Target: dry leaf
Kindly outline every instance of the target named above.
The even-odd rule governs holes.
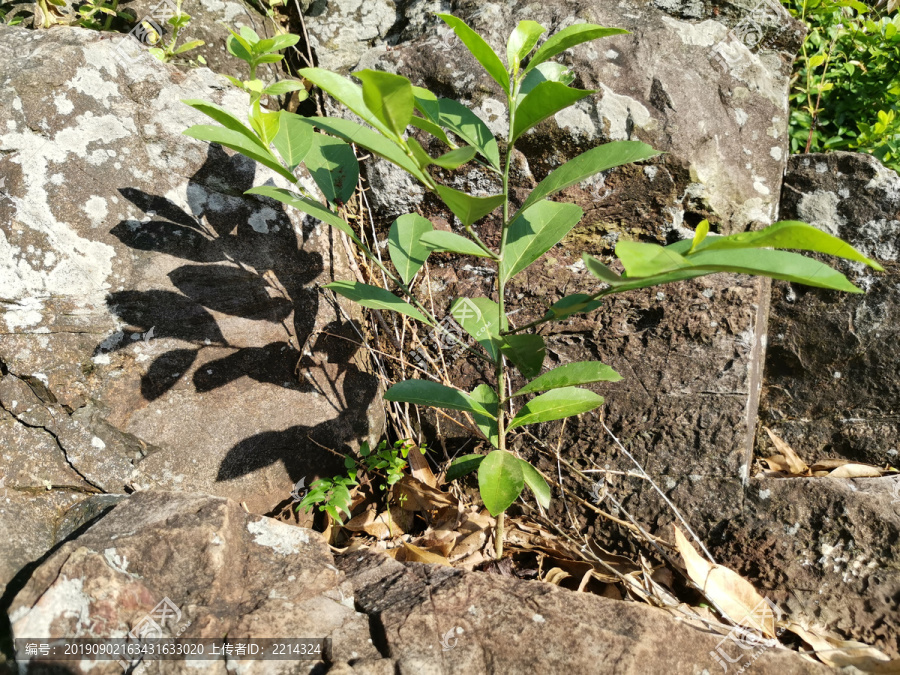
[[[412,526],[412,515],[397,508],[392,508],[391,510],[378,513],[373,510],[367,510],[348,521],[343,527],[348,530],[355,532],[364,532],[380,540],[392,538],[404,533]]]
[[[394,487],[395,493],[400,496],[398,500],[404,510],[413,511],[429,511],[451,506],[455,507],[459,502],[452,495],[430,486],[426,483],[409,475],[405,475]]]
[[[813,471],[825,471],[827,472],[851,462],[845,459],[833,459],[827,458],[825,459],[818,460],[809,468]]]
[[[676,545],[683,558],[689,577],[701,588],[705,595],[733,621],[740,625],[758,630],[768,637],[775,638],[775,615],[767,601],[757,593],[751,584],[735,572],[723,566],[712,564],[700,556],[683,533],[674,525]]]
[[[433,488],[437,488],[437,481],[425,457],[420,450],[418,446],[410,447],[407,457],[408,462],[412,476]]]
[[[397,548],[394,556],[397,560],[405,562],[414,562],[438,564],[449,566],[449,561],[443,556],[406,542],[402,542],[402,546]]]
[[[561,582],[567,578],[572,577],[569,573],[555,566],[546,573],[543,579],[544,582],[559,586]]]
[[[891,661],[889,657],[880,651],[861,642],[844,640],[820,626],[812,626],[806,628],[794,622],[787,624],[786,628],[797,635],[815,651],[815,656],[827,665],[838,668],[852,666],[865,672],[888,673],[900,673],[900,662]]]
[[[769,437],[779,454],[765,460],[769,465],[771,469],[786,471],[793,475],[804,475],[808,473],[809,468],[806,464],[794,451],[791,446],[776,435],[769,428],[764,428]]]
[[[828,477],[839,478],[881,477],[883,473],[881,470],[873,466],[863,464],[851,463],[847,463],[835,469],[828,474]]]

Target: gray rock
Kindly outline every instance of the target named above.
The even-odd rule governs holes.
[[[343,465],[340,458],[319,446],[342,452],[381,425],[376,379],[364,372],[352,343],[319,335],[319,330],[353,336],[343,312],[321,300],[315,285],[348,273],[345,249],[322,224],[242,194],[251,186],[282,179],[227,150],[182,136],[183,129],[209,120],[178,101],[193,98],[211,100],[244,117],[247,98],[205,68],[184,73],[144,55],[132,63],[121,60],[112,41],[80,28],[34,32],[0,25],[0,74],[0,112],[6,121],[0,136],[0,416],[5,489],[20,495],[52,489],[82,499],[94,492],[118,493],[155,486],[205,491],[232,497],[256,512],[268,512],[285,499],[300,477],[310,481]],[[36,525],[46,543],[61,514]],[[47,549],[36,545],[22,548],[32,560]],[[0,578],[4,584],[21,560],[17,556]],[[311,355],[297,371],[304,346]],[[35,517],[43,519],[46,509],[36,504]],[[316,189],[307,175],[303,185]]]
[[[764,594],[788,611],[789,615],[808,618],[854,639],[877,647],[894,658],[900,656],[900,578],[897,562],[900,557],[900,482],[896,477],[851,479],[818,478],[800,479],[753,479],[739,513],[730,518],[722,518],[710,542],[717,561],[747,575]]]
[[[779,282],[774,285],[761,420],[789,443],[808,464],[822,458],[841,458],[879,465],[897,465],[900,448],[900,380],[897,376],[900,356],[900,176],[882,166],[875,158],[865,154],[835,153],[794,156],[790,161],[782,194],[781,218],[803,220],[844,239],[883,265],[887,272],[879,273],[855,263],[841,262],[838,267],[866,293],[857,295],[841,294]],[[760,438],[760,450],[769,446],[765,438]]]
[[[714,655],[721,638],[692,628],[656,608],[566,590],[546,584],[428,565],[401,563],[359,550],[336,558],[317,533],[246,513],[231,500],[199,495],[146,492],[132,496],[75,540],[64,544],[37,569],[8,609],[15,637],[100,636],[129,632],[167,599],[168,616],[160,625],[165,636],[249,638],[281,635],[331,637],[333,652],[328,662],[218,661],[158,661],[148,663],[148,672],[172,673],[219,672],[241,666],[241,672],[438,673],[582,672],[615,673],[671,672],[688,674],[720,667]],[[828,671],[785,650],[758,650],[754,673],[816,673]],[[120,672],[116,662],[104,662],[89,672]],[[86,662],[68,663],[72,673],[88,672]]]

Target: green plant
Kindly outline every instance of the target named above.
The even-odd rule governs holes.
[[[161,46],[151,47],[148,51],[155,58],[164,63],[174,60],[176,56],[180,56],[205,44],[203,40],[193,40],[178,47],[178,38],[180,31],[190,23],[192,17],[182,11],[183,0],[176,0],[176,11],[166,22],[171,28],[171,37]],[[144,25],[148,33],[148,42],[156,46],[163,42],[163,37],[151,25]],[[206,62],[202,56],[198,56],[196,61],[203,66]]]
[[[7,2],[0,2],[0,23],[12,26],[21,25],[32,13],[23,10],[32,3],[21,2],[14,0]]]
[[[365,470],[369,473],[376,474],[383,472],[385,482],[380,484],[380,489],[385,490],[401,480],[404,475],[404,470],[407,466],[407,458],[411,449],[415,447],[415,443],[407,439],[396,440],[393,445],[389,447],[387,441],[382,440],[374,450],[370,450],[368,442],[362,442],[360,449],[361,461]],[[418,449],[424,456],[428,448],[423,444]]]
[[[118,11],[119,0],[113,0],[109,2],[105,0],[87,0],[77,8],[79,16],[77,23],[79,26],[93,30],[108,31],[112,29],[112,23],[115,18],[131,19],[131,15]]]
[[[819,152],[831,150],[855,150],[872,153],[891,168],[900,169],[900,131],[893,121],[900,107],[900,14],[896,13],[898,2],[878,3],[871,7],[856,0],[781,0],[792,15],[808,24],[809,30],[796,65],[791,92],[791,148],[793,152]]]
[[[252,104],[257,102],[261,95],[279,96],[294,91],[301,92],[299,102],[307,97],[303,82],[291,79],[281,80],[267,86],[256,76],[259,65],[279,63],[285,58],[277,52],[293,46],[298,42],[299,36],[284,33],[271,38],[263,39],[254,31],[248,27],[240,27],[240,34],[232,31],[227,43],[229,53],[247,63],[249,67],[249,79],[245,81],[226,75],[227,79],[250,95]]]
[[[311,484],[307,493],[297,506],[297,510],[303,509],[307,512],[315,506],[327,514],[337,523],[343,523],[341,512],[345,513],[349,518],[352,499],[350,490],[358,485],[356,478],[357,464],[352,458],[348,457],[345,460],[346,475],[341,475],[330,478],[318,479]]]
[[[412,379],[396,383],[385,392],[385,400],[465,412],[494,448],[488,455],[463,457],[452,468],[454,477],[476,469],[483,504],[497,518],[496,553],[502,555],[504,513],[528,484],[541,506],[550,505],[550,488],[538,470],[508,450],[507,436],[520,427],[569,417],[599,408],[605,399],[582,385],[621,380],[616,371],[599,362],[571,363],[541,374],[545,353],[544,337],[530,330],[543,323],[596,309],[607,295],[720,272],[749,273],[850,292],[860,292],[843,275],[824,264],[800,254],[770,249],[791,248],[839,256],[882,268],[840,240],[803,223],[785,221],[756,232],[723,237],[710,235],[707,221],[700,224],[693,239],[666,246],[621,240],[614,251],[626,271],[622,276],[587,254],[583,262],[603,286],[594,293],[569,295],[551,304],[542,319],[514,328],[507,318],[506,299],[508,283],[562,240],[584,215],[577,205],[550,201],[551,196],[596,174],[627,163],[651,159],[660,153],[638,141],[618,141],[590,149],[556,169],[540,182],[514,211],[510,204],[510,165],[516,141],[539,123],[594,92],[571,88],[572,72],[551,59],[574,45],[627,31],[580,23],[558,32],[536,47],[545,29],[533,21],[521,21],[507,44],[507,66],[479,35],[453,15],[439,14],[504,92],[508,110],[509,134],[501,145],[482,120],[459,102],[439,98],[400,75],[368,70],[353,73],[362,86],[337,74],[312,67],[299,73],[346,106],[369,126],[342,118],[296,118],[298,138],[302,127],[320,131],[287,148],[271,128],[281,131],[276,113],[269,113],[272,127],[252,121],[258,109],[251,109],[252,131],[222,110],[187,102],[220,122],[224,127],[193,127],[184,133],[222,144],[248,154],[296,184],[291,171],[303,160],[331,205],[326,206],[301,193],[269,186],[253,187],[248,193],[272,198],[315,217],[345,233],[394,286],[393,290],[357,282],[335,281],[327,287],[365,307],[392,311],[436,329],[440,322],[409,287],[431,253],[437,251],[480,257],[497,268],[493,297],[458,298],[449,312],[476,343],[470,353],[488,363],[494,378],[468,392],[430,380]],[[333,209],[355,186],[356,159],[342,150],[349,141],[401,167],[438,196],[459,221],[465,234],[435,230],[428,220],[414,213],[401,216],[391,225],[388,245],[393,271],[363,243],[352,227]],[[438,182],[429,169],[432,165],[453,170],[472,161],[499,178],[499,193],[476,197]],[[492,247],[479,236],[475,224],[496,210],[502,211],[499,240]],[[433,158],[408,131],[411,125],[450,149]],[[510,393],[513,366],[527,383]],[[327,167],[311,148],[333,148]],[[287,168],[271,153],[270,144],[279,152]],[[354,182],[333,178],[353,174]]]
[[[379,484],[379,490],[385,491],[403,478],[409,452],[416,447],[415,443],[407,439],[402,439],[389,446],[387,440],[382,440],[373,451],[367,442],[361,443],[359,452],[360,458],[359,462],[349,455],[345,455],[345,467],[347,474],[314,481],[310,486],[309,491],[299,503],[297,509],[303,509],[307,511],[316,505],[334,519],[339,524],[343,522],[339,512],[343,512],[350,516],[351,493],[350,489],[358,485],[357,472],[361,469],[367,474],[379,476],[385,481]],[[427,451],[426,445],[422,445],[417,449],[424,455]]]

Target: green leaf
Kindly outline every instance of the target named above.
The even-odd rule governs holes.
[[[428,133],[437,138],[445,144],[451,147],[455,147],[442,128],[435,123],[427,119],[421,117],[413,116],[410,122],[412,126]]]
[[[300,35],[288,34],[282,34],[271,38],[272,45],[267,51],[279,51],[296,45],[300,39]]]
[[[405,170],[421,182],[428,183],[427,179],[419,167],[406,154],[397,144],[374,131],[352,121],[338,118],[316,117],[308,117],[308,121],[319,129],[339,137],[350,143],[354,143],[391,162]]]
[[[304,159],[312,147],[314,139],[314,129],[299,115],[283,110],[280,113],[280,126],[274,139],[273,144],[290,171],[294,170]]]
[[[491,413],[496,416],[498,411],[499,403],[496,392],[489,385],[481,384],[476,387],[471,393],[471,397]],[[491,444],[495,447],[499,446],[498,424],[495,418],[474,413],[473,418],[476,424]]]
[[[351,146],[339,139],[321,134],[315,134],[313,143],[304,160],[307,168],[328,202],[333,203],[345,203],[351,198],[356,188],[359,176],[359,164]]]
[[[247,26],[241,26],[239,30],[240,30],[240,36],[245,40],[251,45],[256,45],[260,40],[259,35],[251,28]]]
[[[391,73],[367,69],[353,73],[363,84],[363,99],[368,109],[398,138],[404,133],[413,115],[414,105],[414,97],[411,83],[407,78]]]
[[[521,492],[525,483],[520,460],[508,452],[499,450],[494,450],[488,454],[480,464],[478,469],[479,491],[486,508],[495,517],[501,514],[514,502]]]
[[[297,80],[282,80],[269,85],[261,92],[267,95],[279,96],[289,92],[305,90],[303,83]]]
[[[257,100],[252,104],[249,119],[251,124],[262,142],[266,148],[272,143],[279,129],[280,123],[280,114],[276,112],[267,112],[260,109],[259,101]]]
[[[436,121],[440,126],[450,130],[470,145],[475,147],[496,170],[500,171],[500,161],[499,148],[496,140],[489,128],[473,111],[457,101],[450,99],[440,99],[438,103],[440,112]]]
[[[421,239],[424,234],[433,230],[431,222],[418,214],[410,213],[398,217],[392,224],[389,231],[388,246],[391,259],[405,285],[409,283],[424,264],[430,252],[429,248],[422,243]]]
[[[217,105],[202,100],[190,99],[186,99],[181,102],[187,105],[206,115],[226,128],[240,133],[259,147],[261,151],[266,151],[265,147],[259,140],[252,130],[246,126],[236,117],[226,110]]]
[[[598,308],[602,305],[602,300],[598,299],[593,299],[593,296],[579,293],[566,296],[551,305],[548,309],[543,318],[549,320],[559,320],[577,313],[586,313]]]
[[[229,52],[233,55],[247,62],[252,60],[252,54],[253,50],[250,44],[242,37],[233,31],[229,29],[231,35],[228,39],[226,45]]]
[[[616,273],[597,259],[584,252],[581,257],[585,263],[586,268],[596,277],[605,283],[614,287],[626,283],[629,281]]]
[[[292,183],[296,183],[296,178],[282,166],[271,152],[261,146],[258,140],[252,142],[243,133],[230,129],[208,125],[195,125],[184,131],[183,134],[198,140],[216,143],[240,153],[254,160],[280,174]]]
[[[499,357],[500,349],[500,331],[507,328],[504,316],[502,326],[497,325],[500,318],[500,309],[498,304],[485,297],[458,298],[451,307],[451,314],[463,329],[484,348],[492,361],[496,362]]]
[[[543,475],[532,465],[524,460],[519,459],[525,484],[532,490],[536,500],[544,510],[549,508],[551,499],[551,492],[550,487]]]
[[[548,117],[593,93],[595,91],[573,89],[559,82],[546,81],[539,84],[517,105],[513,129],[510,139],[510,143],[514,143],[522,134]]]
[[[172,53],[176,54],[180,54],[197,48],[206,44],[203,40],[193,40],[195,41],[190,41],[184,44],[178,48]]]
[[[562,64],[554,62],[547,62],[539,65],[527,74],[520,85],[516,101],[516,105],[541,82],[549,81],[558,82],[567,85],[574,81],[575,76],[569,68]]]
[[[255,194],[271,198],[283,203],[326,223],[347,234],[355,244],[364,251],[368,250],[360,240],[350,224],[343,220],[338,215],[317,202],[285,189],[262,185],[246,190],[245,194]]]
[[[616,255],[624,265],[628,277],[647,277],[681,269],[689,268],[695,265],[671,249],[662,247],[657,244],[628,241],[619,241],[616,246],[615,251]]]
[[[478,469],[485,456],[476,454],[472,454],[459,457],[452,461],[448,470],[445,478],[448,483],[458,479],[467,474]]]
[[[526,20],[520,22],[509,38],[507,45],[507,54],[508,64],[510,71],[517,71],[519,64],[523,58],[528,55],[537,43],[540,37],[547,29],[535,22]]]
[[[353,281],[335,281],[324,286],[338,294],[360,304],[361,306],[373,309],[395,311],[427,324],[431,325],[430,321],[414,307],[385,289]]]
[[[434,407],[458,410],[494,417],[483,405],[464,392],[429,380],[406,380],[393,385],[384,395],[385,400],[397,402],[405,402],[430,407]]]
[[[691,254],[702,251],[723,250],[769,247],[773,248],[801,250],[822,253],[863,263],[879,271],[883,271],[883,267],[873,260],[865,256],[847,243],[811,225],[797,221],[780,221],[759,231],[738,233],[730,236],[706,238],[692,246]]]
[[[511,430],[520,426],[561,419],[592,410],[603,404],[604,398],[588,390],[572,387],[564,387],[547,392],[533,399],[520,408],[518,412],[508,425],[507,430]]]
[[[510,88],[509,75],[501,60],[484,39],[461,20],[449,14],[438,13],[437,16],[450,26],[466,47],[479,62],[493,79],[500,85],[504,92],[509,94]]]
[[[407,144],[411,151],[416,164],[423,170],[432,163],[432,159],[425,151],[415,138],[408,138]]]
[[[493,211],[504,203],[504,195],[500,194],[486,197],[474,197],[466,193],[438,184],[436,188],[441,199],[462,222],[467,227]]]
[[[530,60],[526,68],[526,72],[543,62],[572,47],[585,42],[617,34],[628,34],[627,30],[615,28],[605,28],[598,25],[585,23],[571,26],[560,31],[547,39]]]
[[[536,378],[514,393],[513,396],[519,396],[525,394],[602,381],[616,382],[622,380],[622,376],[608,366],[596,361],[586,361],[567,364],[556,368]]]
[[[645,160],[661,154],[640,141],[616,141],[593,148],[579,155],[550,173],[532,192],[523,204],[521,210],[540,200],[603,171],[629,163]]]
[[[728,250],[701,251],[692,255],[689,259],[694,268],[710,271],[755,274],[812,286],[854,293],[864,292],[851,283],[844,275],[825,264],[803,255],[785,251],[752,249]]]
[[[525,211],[519,211],[509,226],[506,244],[500,266],[501,281],[505,282],[534,262],[555,245],[577,224],[583,215],[583,211],[576,205],[545,201],[536,203]]]
[[[282,61],[284,57],[278,54],[264,54],[255,58],[255,62],[258,64],[275,63]]]
[[[413,85],[414,103],[415,108],[429,121],[436,123],[440,114],[440,109],[437,96],[427,89]]]
[[[687,253],[693,253],[696,249],[704,240],[707,236],[710,228],[708,220],[705,219],[699,223],[696,229],[692,240],[690,249]]]
[[[471,240],[458,234],[446,231],[435,230],[424,235],[421,241],[433,251],[448,251],[464,255],[469,255],[481,257],[492,257]]]
[[[502,340],[500,347],[502,352],[516,367],[526,379],[535,377],[540,373],[546,353],[546,349],[543,337],[535,334],[515,334],[505,336]]]
[[[301,76],[314,84],[337,100],[365,121],[386,136],[391,136],[393,133],[385,123],[369,109],[365,102],[362,88],[350,80],[330,71],[318,68],[305,68],[298,71]]]
[[[448,152],[436,159],[432,159],[430,163],[449,170],[455,169],[465,164],[473,159],[476,153],[476,149],[472,146],[464,146]]]

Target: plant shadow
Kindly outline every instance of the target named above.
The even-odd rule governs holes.
[[[204,349],[215,349],[217,356],[189,375],[196,393],[209,392],[244,377],[267,384],[321,394],[337,416],[314,426],[298,425],[282,431],[263,432],[239,442],[225,456],[216,481],[232,479],[281,460],[293,481],[330,464],[325,447],[339,452],[369,430],[365,412],[377,393],[377,380],[351,363],[358,349],[344,339],[344,346],[332,345],[323,333],[313,335],[320,301],[314,282],[324,271],[323,256],[306,245],[317,222],[307,217],[296,229],[278,201],[243,195],[253,184],[256,164],[239,155],[229,156],[219,145],[211,144],[204,165],[188,180],[186,210],[167,197],[123,187],[118,192],[144,215],[141,220],[121,220],[110,233],[131,249],[176,258],[184,263],[168,272],[171,287],[112,291],[105,302],[124,327],[108,335],[95,347],[94,356],[117,352],[137,342],[169,337],[182,343],[154,358],[141,377],[140,390],[145,401],[161,398],[188,375]],[[223,317],[280,325],[260,332],[279,339],[259,338],[260,344],[231,344],[225,334],[234,334],[236,323],[223,332]],[[353,327],[338,320],[325,328],[336,335]],[[301,360],[301,347],[313,341],[310,357]],[[138,256],[139,264],[153,265],[154,257]],[[244,324],[251,343],[254,324]],[[314,355],[325,355],[321,366]]]

